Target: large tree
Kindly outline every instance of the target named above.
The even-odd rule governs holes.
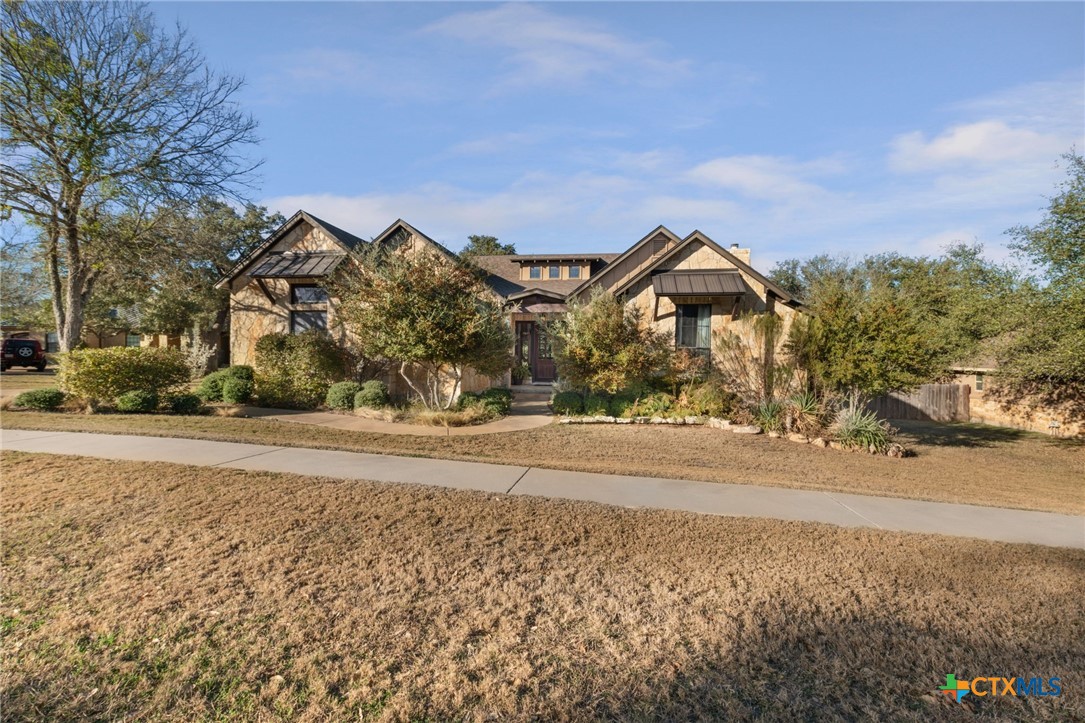
[[[207,195],[235,194],[255,166],[238,149],[255,141],[255,121],[233,102],[242,81],[207,69],[204,58],[182,30],[162,31],[145,5],[122,2],[23,2],[16,0],[2,3],[0,102],[3,161],[0,171],[4,216],[14,212],[39,231],[40,255],[46,265],[60,347],[67,351],[79,343],[86,306],[99,279],[111,270],[119,272],[142,256],[161,250],[150,241],[150,231],[163,209]]]
[[[431,253],[392,253],[371,255],[347,267],[332,284],[332,294],[337,297],[336,316],[354,336],[363,355],[398,363],[400,375],[428,408],[448,409],[458,396],[464,372],[469,367],[486,376],[497,377],[510,368],[513,339],[505,315],[474,268],[465,263],[455,263]],[[420,368],[423,380],[419,381],[412,372]]]
[[[1013,238],[1011,246],[1038,270],[1037,278],[1033,279],[1020,296],[1013,332],[1007,335],[1000,356],[1001,367],[1009,380],[1049,393],[1085,396],[1085,158],[1076,153],[1066,155],[1068,175],[1057,194],[1051,198],[1044,219],[1032,226],[1018,226],[1006,232]]]
[[[514,244],[503,244],[498,241],[497,237],[485,235],[470,235],[468,238],[468,244],[461,250],[460,255],[463,258],[468,259],[475,256],[492,255],[511,255],[517,253]]]

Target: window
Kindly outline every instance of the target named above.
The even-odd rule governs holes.
[[[296,304],[326,304],[328,301],[328,295],[326,290],[315,284],[291,285],[291,303]]]
[[[574,264],[569,267],[568,274],[570,279],[579,279],[581,270],[580,266]]]
[[[141,340],[141,335],[134,333],[126,333],[125,346],[128,347],[139,347]]]
[[[46,335],[46,353],[54,353],[59,351],[59,338],[57,332],[48,332]]]
[[[690,349],[702,354],[706,354],[710,351],[711,339],[711,304],[681,304],[676,306],[676,347]]]
[[[984,374],[980,373],[975,374],[975,383],[974,387],[975,391],[983,391],[984,387]]]
[[[554,265],[549,266],[548,279],[560,279],[561,273],[560,266]]]
[[[531,266],[529,270],[529,279],[541,279],[541,266]]]
[[[551,340],[543,327],[537,326],[537,339],[538,351],[537,355],[539,359],[550,359],[553,357]]]
[[[327,330],[327,311],[290,311],[290,332],[293,334],[299,334],[313,329],[322,330]]]

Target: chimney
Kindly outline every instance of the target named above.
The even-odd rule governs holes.
[[[729,251],[730,253],[748,265],[750,265],[751,251],[749,248],[740,248],[738,243],[731,243]]]

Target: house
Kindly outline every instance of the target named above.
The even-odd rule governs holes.
[[[661,225],[621,253],[566,253],[474,257],[474,261],[487,275],[486,281],[496,297],[506,305],[514,334],[516,359],[529,365],[532,382],[551,382],[557,377],[544,322],[567,309],[571,301],[585,301],[599,288],[639,306],[648,322],[674,339],[675,347],[711,355],[712,333],[726,330],[742,334],[751,312],[776,313],[789,325],[802,304],[750,265],[750,250],[733,245],[727,249],[697,230],[682,238]],[[426,250],[454,260],[456,255],[403,220],[398,220],[368,242],[300,210],[241,261],[217,285],[230,291],[231,359],[234,364],[253,364],[256,341],[266,334],[322,329],[347,344],[347,332],[335,322],[335,306],[321,283],[349,257],[375,245],[386,245],[400,252]],[[463,381],[464,392],[509,382],[468,374]],[[396,394],[398,380],[390,376],[389,385]]]
[[[1031,395],[999,383],[998,361],[991,356],[981,356],[950,368],[956,384],[967,386],[969,390],[968,403],[969,421],[991,425],[1045,433],[1060,437],[1072,437],[1085,435],[1085,400],[1071,393],[1061,395]]]

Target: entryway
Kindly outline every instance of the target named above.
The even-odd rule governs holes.
[[[552,355],[552,347],[544,328],[535,321],[517,321],[515,330],[516,336],[516,347],[515,352],[517,364],[526,362],[530,370],[532,383],[546,383],[553,382],[556,378],[556,368]]]

